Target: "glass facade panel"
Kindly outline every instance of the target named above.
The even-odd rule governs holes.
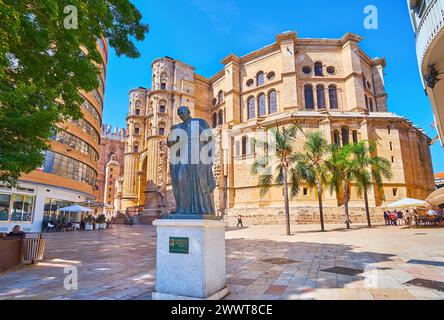
[[[34,205],[35,197],[26,195],[14,194],[0,194],[0,221],[7,222],[33,222]]]
[[[0,194],[0,221],[8,221],[9,219],[9,212],[11,196],[7,194]]]
[[[97,174],[95,170],[87,165],[72,158],[68,157],[62,155],[51,151],[47,151],[45,159],[44,171],[47,173],[53,174],[77,181],[86,183],[92,186],[95,186],[97,177]]]

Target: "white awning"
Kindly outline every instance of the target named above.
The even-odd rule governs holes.
[[[435,206],[439,206],[443,204],[444,204],[444,188],[441,188],[432,193],[426,200],[426,201]]]

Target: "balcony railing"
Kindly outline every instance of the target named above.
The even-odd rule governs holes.
[[[420,22],[418,26],[416,38],[416,44],[418,57],[421,67],[422,67],[426,53],[435,38],[444,27],[444,0],[435,0],[430,3],[428,7],[424,13]]]
[[[127,117],[134,116],[146,116],[146,111],[144,110],[131,110],[128,114],[127,112]]]

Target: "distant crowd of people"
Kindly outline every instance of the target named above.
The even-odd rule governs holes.
[[[414,224],[419,225],[422,221],[426,224],[439,224],[443,223],[443,208],[436,211],[432,209],[428,210],[426,214],[422,216],[415,208],[413,211],[407,210],[404,212],[399,210],[387,211],[384,212],[384,220],[386,226],[409,226]]]

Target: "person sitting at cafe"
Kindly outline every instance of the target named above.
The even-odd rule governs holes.
[[[24,238],[25,234],[22,230],[21,232],[21,227],[18,225],[16,225],[10,233],[8,233],[7,237],[10,238]]]

